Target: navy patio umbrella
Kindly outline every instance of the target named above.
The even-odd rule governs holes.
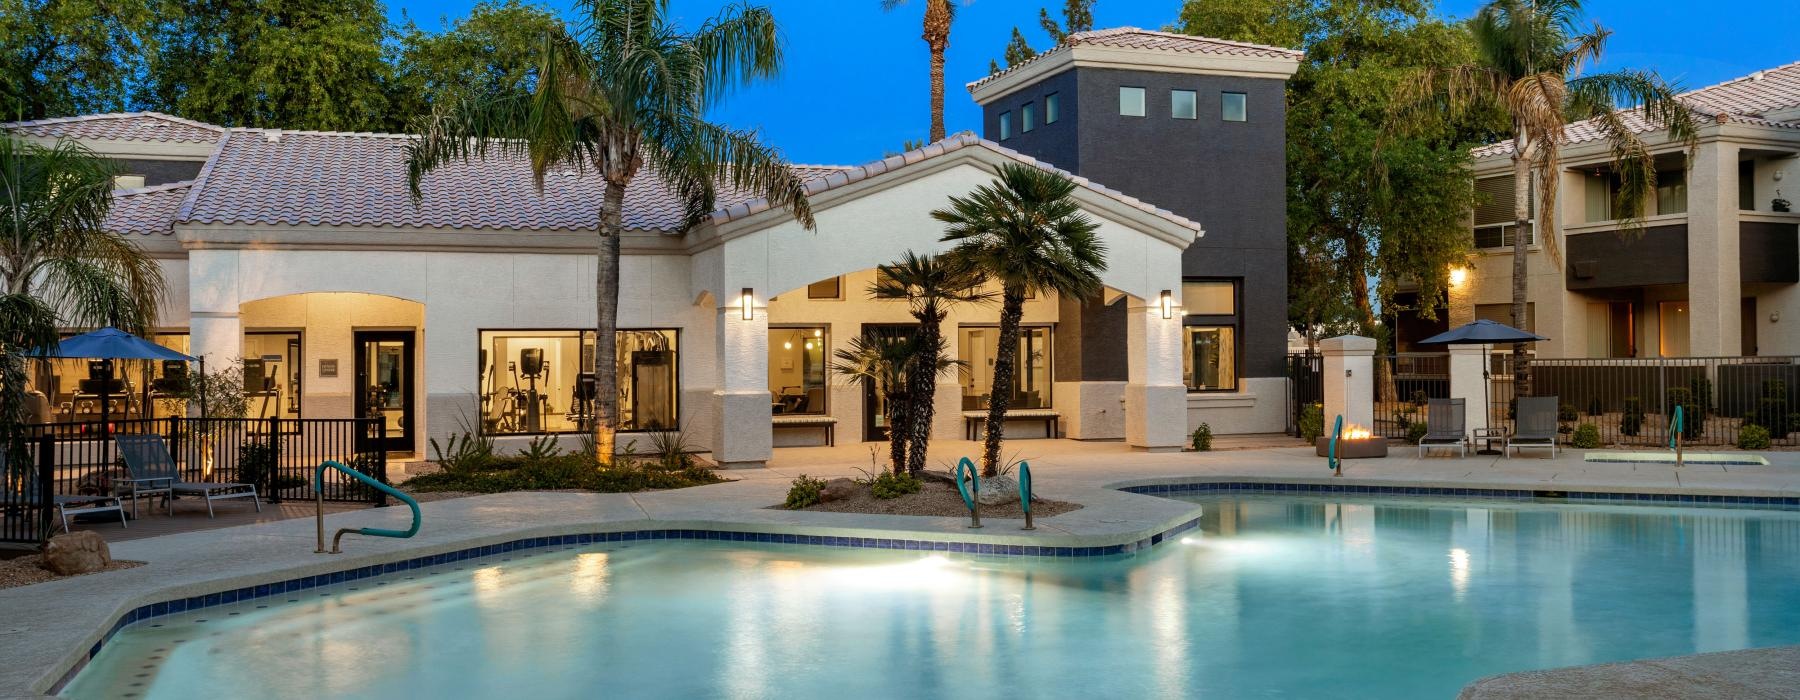
[[[118,359],[192,361],[196,358],[165,347],[113,327],[109,327],[64,339],[52,347],[38,348],[28,355],[41,358],[96,359],[108,361],[108,372],[111,372],[110,361]],[[102,424],[107,424],[110,412],[107,397],[110,387],[102,381],[100,403]]]
[[[1541,336],[1490,320],[1481,319],[1419,341],[1419,345],[1485,345],[1506,344],[1547,340]],[[1484,403],[1489,403],[1486,409],[1491,415],[1492,407],[1489,392],[1491,382],[1489,360],[1484,357],[1483,368]],[[1488,449],[1481,450],[1479,454],[1498,454],[1498,451],[1492,450],[1490,441]]]

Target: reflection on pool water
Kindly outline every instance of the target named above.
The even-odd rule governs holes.
[[[1206,509],[1203,528],[1138,556],[1069,560],[946,556],[907,552],[689,541],[596,545],[515,554],[150,620],[122,631],[65,691],[73,697],[360,697],[1034,697],[1450,697],[1476,677],[1509,671],[1800,642],[1800,512],[1330,497],[1213,496],[1194,498]]]

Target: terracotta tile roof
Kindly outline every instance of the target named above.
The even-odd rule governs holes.
[[[912,151],[853,167],[841,169],[806,183],[807,195],[812,196],[952,153],[967,148],[984,148],[1020,162],[1061,174],[1080,185],[1132,207],[1158,216],[1198,232],[1203,229],[1199,223],[1054,166],[964,131],[951,135],[945,139]],[[772,204],[766,199],[756,198],[718,210],[712,217],[713,223],[724,223],[770,209]]]
[[[102,114],[18,122],[0,123],[0,128],[38,137],[133,141],[154,141],[188,143],[216,143],[222,136],[225,128],[155,112],[131,112]]]
[[[1003,71],[966,84],[970,90],[1052,55],[1075,46],[1086,45],[1180,53],[1209,54],[1225,56],[1298,60],[1304,55],[1301,51],[1279,47],[1142,29],[1135,27],[1119,27],[1069,34],[1059,45],[1024,62],[1010,66]]]
[[[113,202],[105,220],[105,229],[114,233],[143,235],[160,234],[171,234],[175,217],[183,201],[188,195],[192,183],[186,181],[149,187],[114,191]]]
[[[490,154],[487,159],[450,163],[430,173],[422,184],[422,199],[415,205],[406,187],[405,150],[409,136],[385,134],[232,129],[199,175],[189,202],[182,207],[179,220],[192,223],[528,230],[591,230],[598,227],[603,185],[597,174],[563,170],[548,174],[541,193],[534,187],[527,160],[521,157]],[[680,227],[684,209],[674,193],[647,169],[628,188],[623,222],[627,229],[673,231]],[[802,178],[814,178],[842,170],[834,166],[795,166]],[[751,199],[749,194],[723,190],[716,197],[723,208]]]
[[[1682,94],[1677,97],[1701,120],[1717,120],[1722,117],[1731,122],[1779,128],[1800,129],[1800,121],[1776,121],[1764,118],[1764,114],[1800,108],[1800,62],[1795,62]],[[1595,119],[1572,122],[1564,129],[1564,143],[1571,144],[1595,141],[1605,138]],[[1634,133],[1646,133],[1658,130],[1660,126],[1643,117],[1640,110],[1622,110],[1624,120]],[[1513,151],[1512,139],[1471,149],[1473,158],[1509,156]]]

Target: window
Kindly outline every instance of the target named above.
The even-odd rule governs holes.
[[[813,283],[807,286],[807,299],[842,299],[842,277],[834,277],[829,279]]]
[[[1611,302],[1592,302],[1587,305],[1588,358],[1627,358],[1636,356],[1635,334],[1636,324],[1634,305],[1630,302],[1615,301]]]
[[[1657,215],[1687,213],[1687,187],[1684,169],[1657,172],[1656,203]]]
[[[999,136],[1000,140],[1006,140],[1012,137],[1011,126],[1011,111],[1000,112],[999,119]]]
[[[1741,160],[1738,165],[1738,205],[1740,210],[1749,211],[1754,211],[1756,207],[1755,200],[1755,176],[1756,164],[1754,160]]]
[[[1479,320],[1487,320],[1518,328],[1512,317],[1511,312],[1512,307],[1510,303],[1496,303],[1494,304],[1476,304],[1475,309],[1475,317]],[[1535,302],[1527,302],[1526,307],[1526,321],[1522,330],[1535,333]]]
[[[247,416],[255,418],[301,418],[301,380],[304,361],[301,354],[301,334],[297,332],[247,332],[244,337],[242,365]]]
[[[1229,122],[1247,122],[1247,97],[1246,93],[1230,92],[1223,92],[1222,97],[1222,120]]]
[[[104,382],[104,365],[98,360],[57,358],[26,364],[25,405],[29,423],[99,421],[101,406],[101,390],[105,390],[109,419],[185,416],[186,402],[168,396],[179,393],[184,385],[180,381],[191,367],[185,362],[157,362],[138,360],[113,360],[111,382]],[[183,333],[153,333],[149,339],[159,345],[184,353],[189,351],[189,336]],[[65,333],[65,338],[75,334]]]
[[[1143,117],[1146,113],[1145,108],[1145,89],[1141,87],[1119,87],[1119,105],[1120,115],[1127,116]]]
[[[1610,221],[1615,218],[1613,211],[1615,198],[1619,188],[1618,179],[1609,173],[1599,172],[1586,174],[1583,177],[1585,221],[1590,222]]]
[[[1035,105],[1032,103],[1026,103],[1021,110],[1021,129],[1022,133],[1027,133],[1031,131],[1035,128]]]
[[[1021,328],[1009,409],[1048,409],[1051,405],[1050,328],[1041,326]],[[988,408],[992,390],[994,361],[999,347],[999,328],[990,326],[959,328],[958,359],[967,363],[967,371],[962,373],[964,410],[982,410]]]
[[[1235,283],[1231,281],[1185,281],[1183,285],[1182,296],[1185,313],[1189,315],[1233,315],[1237,313],[1236,305]]]
[[[486,331],[480,332],[481,364],[478,376],[482,430],[490,435],[581,432],[592,413],[593,388],[587,370],[592,364],[594,349],[593,332],[572,330]],[[678,372],[678,335],[676,330],[617,330],[615,364],[618,384],[618,426],[621,431],[659,430],[677,426]]]
[[[1197,92],[1189,90],[1171,90],[1171,117],[1177,119],[1187,119],[1191,120],[1197,118]]]
[[[1659,303],[1659,357],[1686,357],[1690,354],[1689,313],[1689,305],[1687,301],[1665,301]]]
[[[1478,179],[1475,184],[1476,202],[1473,214],[1474,232],[1473,232],[1475,248],[1492,248],[1511,247],[1518,227],[1515,220],[1513,179],[1510,175]],[[1535,244],[1535,231],[1528,228],[1526,232],[1528,245]],[[1528,201],[1527,207],[1534,207],[1534,201]]]
[[[1184,354],[1184,381],[1192,391],[1228,391],[1237,389],[1237,379],[1235,371],[1235,359],[1236,351],[1234,326],[1186,326],[1184,330],[1187,350]]]
[[[773,415],[822,415],[827,413],[827,395],[826,373],[829,342],[827,330],[824,326],[810,327],[785,327],[769,329],[768,369]]]
[[[1059,118],[1060,97],[1059,93],[1050,93],[1044,97],[1044,124],[1051,124],[1057,122]]]
[[[121,174],[114,176],[114,189],[124,190],[141,188],[145,187],[146,177],[140,174]]]

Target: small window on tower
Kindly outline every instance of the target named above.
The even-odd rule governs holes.
[[[1021,133],[1027,133],[1031,131],[1035,128],[1035,105],[1032,103],[1026,103],[1021,110]]]
[[[1222,94],[1222,120],[1230,122],[1247,122],[1247,97],[1246,93],[1226,92]]]
[[[1171,90],[1171,117],[1177,119],[1186,119],[1191,120],[1197,118],[1197,92],[1189,90]]]
[[[999,113],[999,138],[1003,141],[1012,137],[1011,118],[1011,111]]]
[[[1119,103],[1120,115],[1127,116],[1141,117],[1145,116],[1145,89],[1141,87],[1120,87],[1119,92]]]
[[[1060,97],[1059,93],[1050,93],[1044,99],[1044,124],[1050,124],[1055,123],[1059,118]]]

